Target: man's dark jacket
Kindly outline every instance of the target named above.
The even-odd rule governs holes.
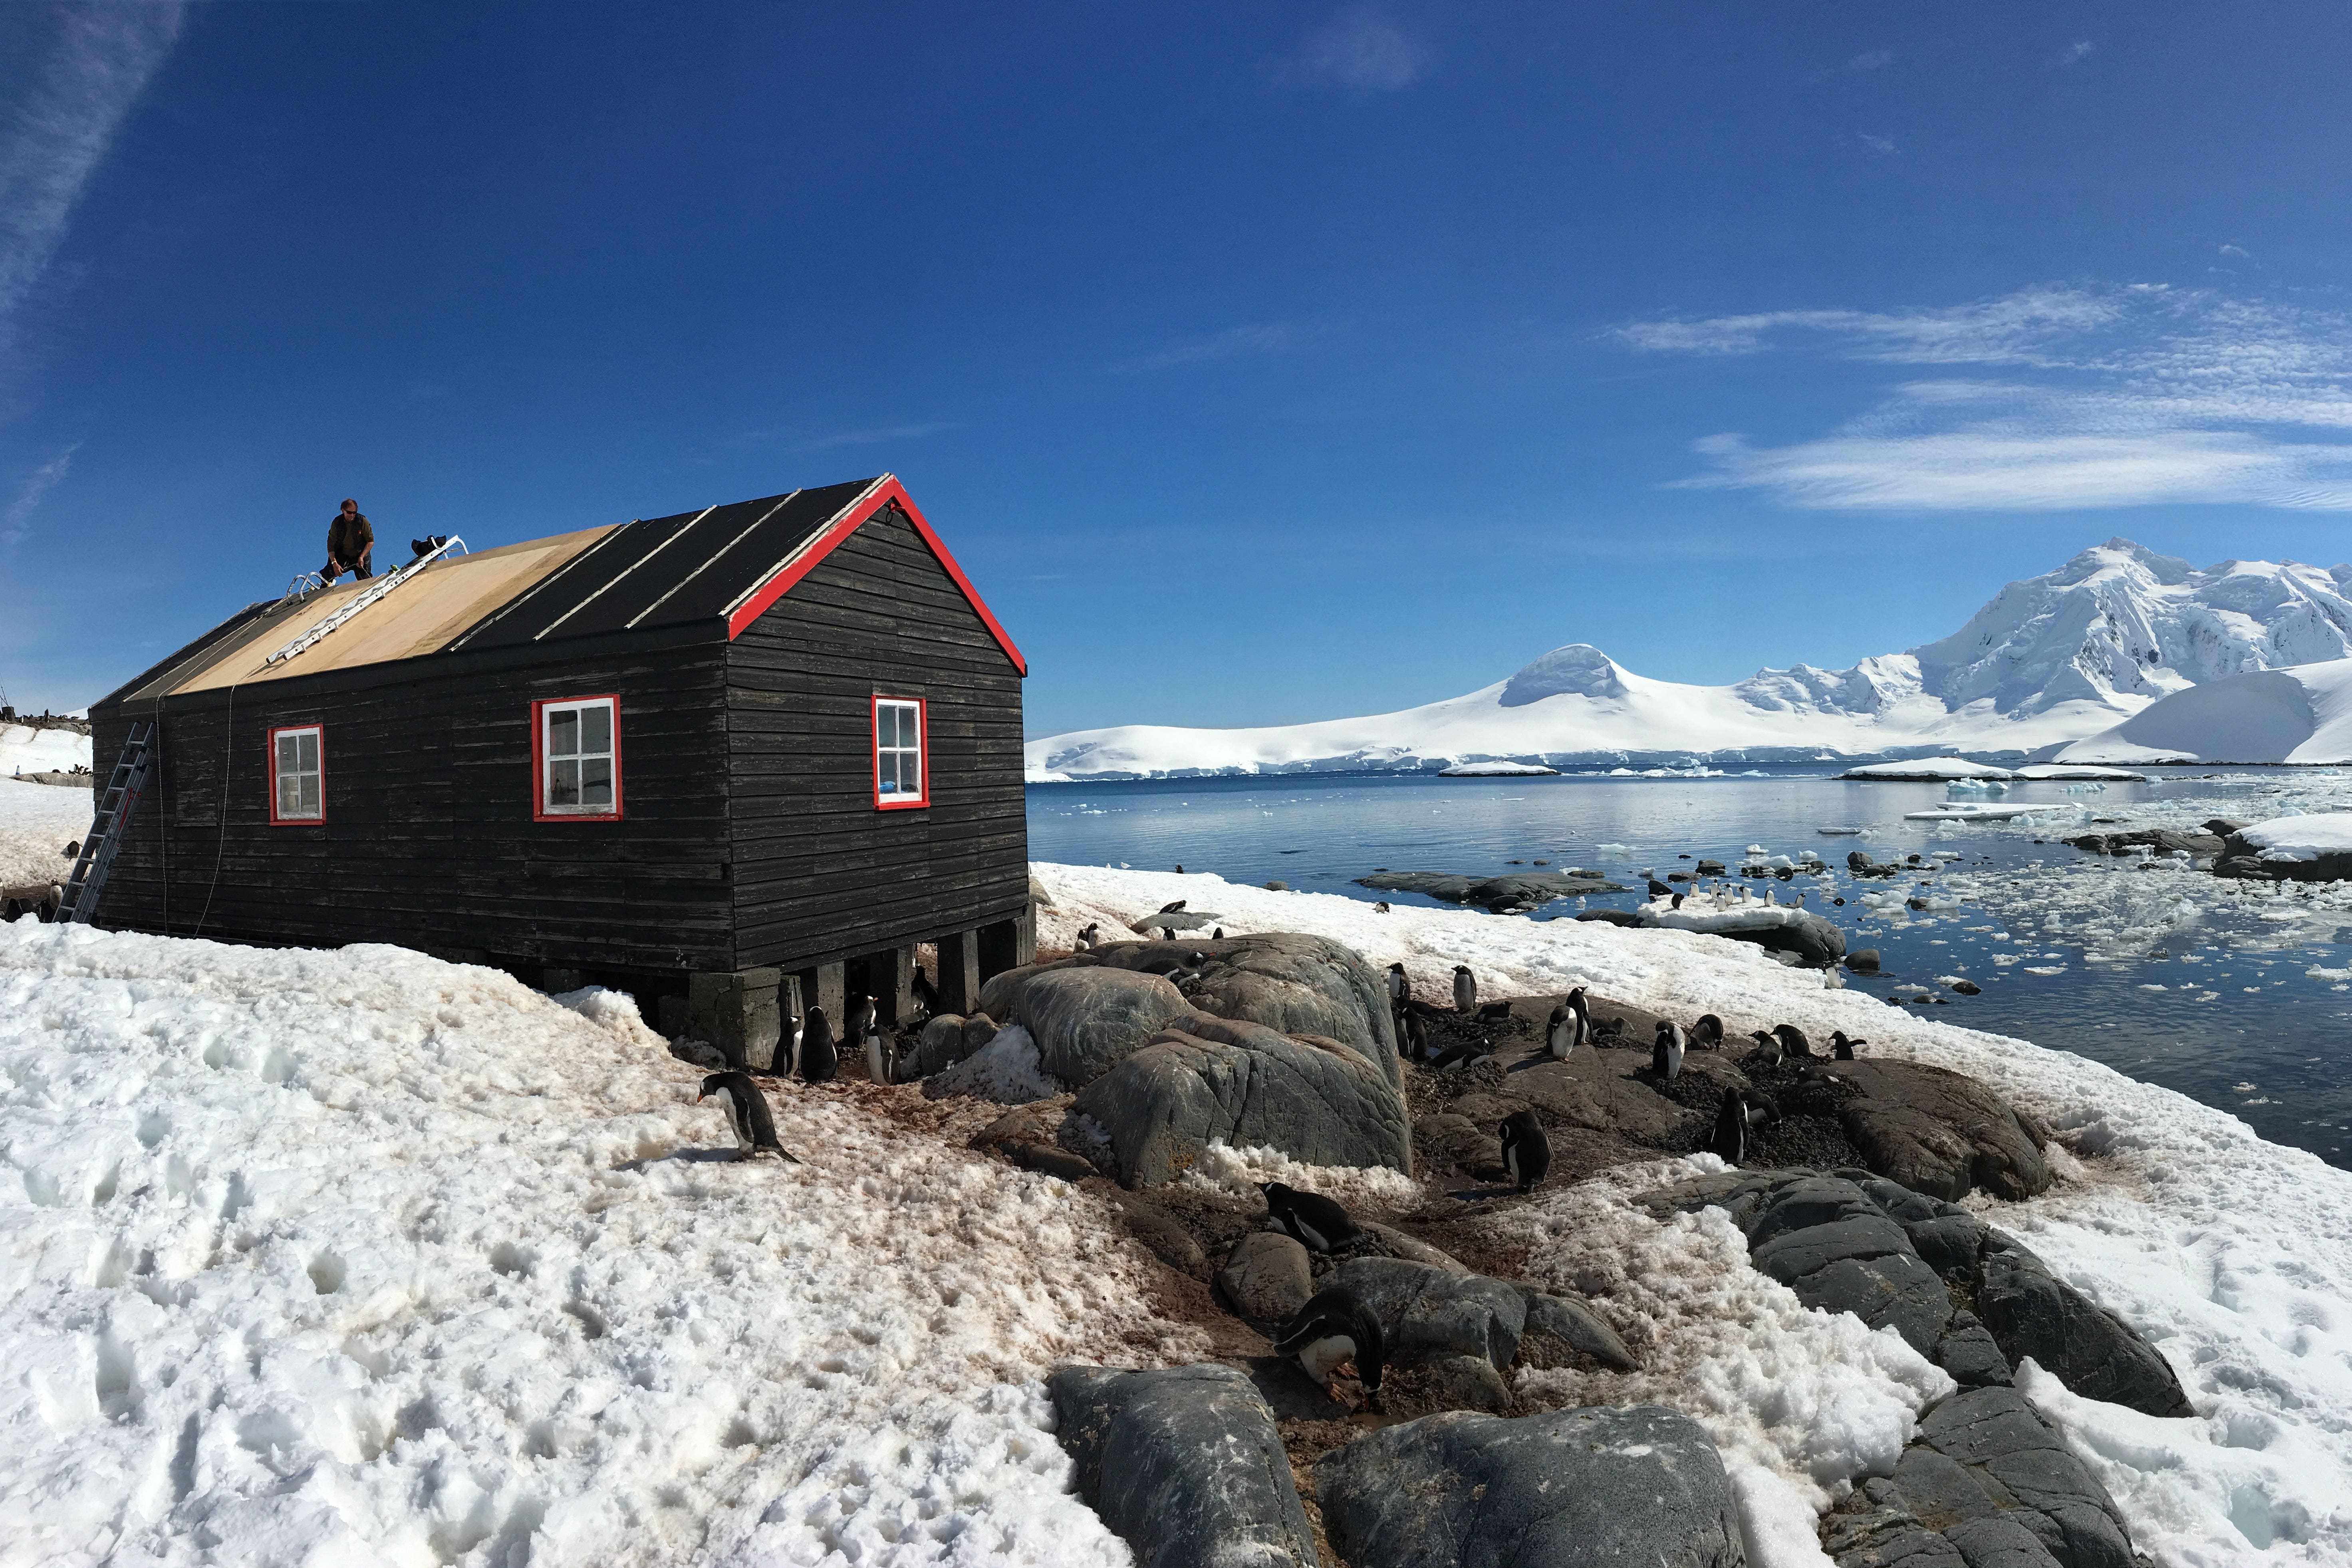
[[[331,523],[328,539],[328,551],[331,559],[346,566],[355,565],[373,541],[373,528],[363,513],[347,518],[339,512]]]

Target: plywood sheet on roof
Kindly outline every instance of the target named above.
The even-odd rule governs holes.
[[[341,584],[241,629],[166,689],[174,694],[273,680],[417,657],[440,650],[461,633],[552,574],[613,531],[612,525],[485,551],[435,563],[299,655],[265,668],[267,656],[332,614],[375,584]]]

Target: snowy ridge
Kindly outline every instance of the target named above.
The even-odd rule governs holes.
[[[0,725],[0,778],[12,777],[17,773],[69,772],[77,765],[87,769],[91,765],[92,738],[68,730],[8,723]]]
[[[2053,748],[2105,730],[2168,694],[2246,672],[2352,657],[2352,568],[2229,560],[2202,571],[2120,538],[2083,552],[2053,573],[2008,584],[1957,634],[1906,652],[1867,658],[1851,669],[1767,668],[1734,685],[1710,687],[1656,680],[1632,672],[1590,645],[1570,644],[1542,655],[1503,681],[1464,696],[1387,714],[1287,726],[1223,730],[1135,725],[1072,732],[1028,742],[1024,758],[1031,781],[1288,771],[1419,769],[1496,759],[1546,764],[1712,758],[1776,761],[1942,752],[2027,752]]]
[[[2327,763],[2352,761],[2352,658],[2242,674],[2173,693],[2107,730],[2058,750],[2055,760],[2065,763]]]

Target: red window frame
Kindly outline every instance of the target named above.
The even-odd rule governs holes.
[[[531,762],[530,799],[535,822],[614,822],[623,820],[622,709],[618,695],[607,693],[532,700],[531,709]],[[546,757],[546,710],[551,708],[573,708],[599,702],[611,704],[613,718],[613,803],[609,811],[550,809],[547,804]]]
[[[877,692],[871,696],[869,710],[869,751],[872,760],[872,788],[876,809],[887,811],[923,808],[931,803],[929,782],[931,753],[929,744],[927,700]],[[918,798],[885,797],[880,786],[879,706],[885,702],[913,706],[917,710],[919,764],[921,783]]]
[[[312,826],[322,825],[326,820],[323,723],[308,723],[277,726],[268,729],[266,746],[269,818],[270,826]],[[315,732],[319,737],[320,811],[316,816],[286,816],[279,814],[278,791],[278,738],[281,733]]]

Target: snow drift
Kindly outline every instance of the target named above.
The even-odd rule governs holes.
[[[2120,538],[2083,552],[2055,572],[2009,584],[1955,635],[1906,652],[1866,658],[1851,669],[1767,668],[1736,684],[1711,688],[1637,676],[1590,645],[1571,644],[1542,655],[1503,681],[1461,697],[1391,713],[1297,725],[1227,730],[1137,725],[1070,732],[1027,742],[1024,758],[1032,781],[1280,771],[1414,769],[1494,758],[1547,764],[1730,755],[1758,762],[1950,751],[2023,752],[2057,747],[2106,729],[2170,694],[2245,673],[2352,656],[2352,568],[2229,560],[2201,571]]]
[[[2317,763],[2352,761],[2352,658],[2242,674],[2177,692],[2105,731],[2056,751],[2055,760],[2064,763]]]

